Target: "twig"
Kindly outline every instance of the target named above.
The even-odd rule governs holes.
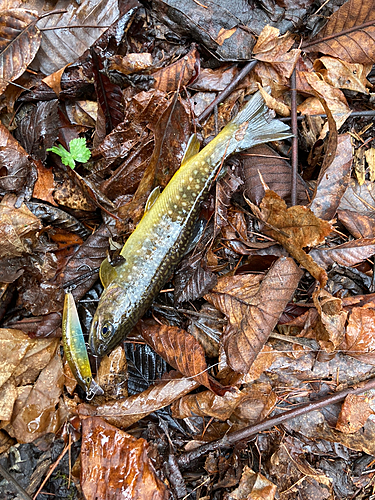
[[[39,494],[46,483],[52,474],[56,467],[57,467],[67,451],[70,449],[72,443],[70,439],[69,442],[65,447],[59,456],[56,461],[50,468],[50,469],[38,490],[35,494],[32,500],[36,500]]]
[[[355,111],[351,112],[350,117],[358,117],[375,116],[375,110],[365,110],[363,111]],[[300,115],[297,117],[297,121],[301,121],[305,119],[305,117],[309,116],[312,117],[318,117],[327,118],[327,114],[316,114],[312,115]],[[278,119],[283,122],[287,122],[291,121],[291,117],[284,117]],[[342,116],[346,114],[347,113],[334,113],[333,115],[339,117],[337,116]]]
[[[257,62],[256,60],[252,60],[244,67],[226,88],[226,89],[219,94],[214,100],[201,114],[198,118],[198,122],[202,121],[208,117],[214,109],[216,105],[218,105],[226,99],[251,70],[255,66]]]
[[[13,476],[0,464],[0,473],[8,482],[12,484],[17,491],[20,496],[25,500],[32,500],[32,499]]]
[[[291,88],[291,126],[293,135],[292,142],[292,156],[291,161],[292,167],[291,190],[291,202],[292,206],[297,205],[297,183],[298,161],[298,138],[297,115],[297,102],[296,95],[297,97],[296,84],[296,70],[295,68],[290,78]]]
[[[356,395],[375,388],[375,378],[371,378],[363,385],[354,389],[350,388],[344,390],[324,397],[316,401],[307,403],[270,418],[264,421],[254,425],[226,435],[222,438],[202,446],[196,449],[181,455],[178,460],[178,463],[181,468],[187,468],[191,465],[193,461],[198,459],[207,453],[215,450],[229,448],[240,441],[248,440],[256,434],[269,429],[293,418],[319,409],[343,400],[350,394]]]

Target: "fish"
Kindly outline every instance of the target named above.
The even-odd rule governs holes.
[[[102,356],[114,349],[128,334],[137,322],[142,317],[174,270],[189,244],[195,222],[199,214],[201,203],[209,191],[225,159],[231,154],[245,150],[255,145],[271,141],[281,140],[292,136],[290,129],[286,124],[272,117],[261,95],[258,91],[240,111],[209,144],[199,151],[200,145],[195,135],[189,143],[180,167],[160,194],[154,191],[149,198],[144,215],[133,232],[125,243],[120,253],[121,259],[117,264],[111,265],[107,258],[101,265],[100,277],[104,287],[90,329],[89,343],[91,350],[95,355]]]
[[[71,292],[65,293],[62,326],[62,340],[65,357],[72,372],[79,385],[85,390],[88,395],[92,395],[93,383],[92,373],[87,350],[74,298]]]

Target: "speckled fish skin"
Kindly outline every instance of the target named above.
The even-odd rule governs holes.
[[[73,374],[80,386],[89,394],[92,382],[92,374],[85,342],[75,303],[72,293],[68,292],[65,296],[64,303],[62,327],[62,339],[65,356]]]
[[[270,119],[268,109],[259,93],[256,93],[234,119],[200,152],[185,161],[149,210],[144,216],[125,244],[121,252],[125,261],[111,270],[111,278],[101,297],[92,323],[89,342],[92,352],[101,356],[111,351],[124,339],[148,308],[178,263],[189,243],[192,231],[201,203],[208,191],[224,159],[233,153],[247,149],[252,146],[272,140],[280,140],[291,136],[289,127],[277,120]]]

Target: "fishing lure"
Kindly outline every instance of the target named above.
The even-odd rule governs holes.
[[[62,341],[65,355],[70,368],[79,385],[86,391],[88,398],[93,396],[94,384],[86,346],[78,314],[73,296],[70,291],[65,294],[62,327]]]
[[[232,154],[269,141],[280,140],[291,136],[289,127],[276,119],[271,119],[267,107],[258,91],[231,122],[227,124],[214,140],[199,152],[199,143],[194,135],[190,142],[181,165],[159,197],[154,194],[145,214],[134,231],[126,242],[120,253],[124,260],[118,265],[112,266],[108,260],[103,261],[100,271],[101,280],[105,288],[100,299],[91,327],[89,342],[92,352],[99,355],[104,355],[113,349],[123,340],[150,305],[182,257],[189,243],[195,221],[199,213],[201,202],[209,190],[225,158]]]

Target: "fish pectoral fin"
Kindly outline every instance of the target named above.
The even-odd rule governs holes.
[[[160,186],[156,186],[151,192],[146,202],[145,208],[144,211],[144,215],[148,212],[155,203],[158,198],[160,194]]]
[[[188,142],[181,164],[181,166],[188,161],[199,152],[200,148],[200,143],[196,135],[197,134],[192,134]]]
[[[107,257],[102,263],[100,267],[99,276],[102,283],[105,288],[115,279],[119,276],[118,275],[115,265],[114,267],[109,261]]]

